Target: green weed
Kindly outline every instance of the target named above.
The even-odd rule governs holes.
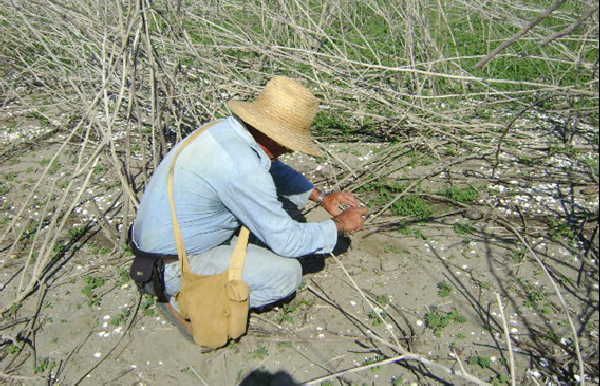
[[[47,126],[51,123],[50,122],[47,117],[39,112],[35,111],[31,111],[26,114],[25,115],[26,118],[35,119],[39,121],[43,126]]]
[[[451,322],[460,323],[464,323],[466,320],[466,318],[456,311],[448,312],[447,313],[436,310],[425,313],[425,318],[426,326],[432,330],[436,336],[440,337],[443,330],[444,329],[449,326]]]
[[[595,157],[585,159],[584,162],[587,166],[594,177],[598,178],[600,173],[599,169],[600,169],[599,159],[598,156],[593,156]]]
[[[410,159],[409,166],[426,166],[431,164],[436,160],[427,154],[417,150],[410,150],[404,155]]]
[[[152,317],[157,315],[156,306],[156,297],[152,295],[146,294],[145,293],[140,307],[144,316]]]
[[[116,327],[124,325],[127,321],[128,318],[131,313],[131,310],[132,309],[128,308],[122,311],[114,317],[110,319],[110,325]]]
[[[512,251],[510,256],[511,256],[512,261],[517,264],[523,262],[527,254],[527,250],[524,246],[520,248]]]
[[[384,245],[383,251],[384,253],[399,254],[406,254],[409,252],[408,251],[402,248],[395,245],[386,245],[385,247]]]
[[[96,277],[89,275],[83,277],[85,284],[84,288],[82,289],[82,293],[88,298],[87,303],[89,307],[95,306],[99,306],[101,302],[101,298],[96,292],[96,290],[103,286],[107,280],[102,278]]]
[[[528,308],[543,314],[550,314],[552,311],[552,306],[548,299],[546,293],[539,287],[531,284],[527,281],[523,280],[519,280],[519,282],[523,288],[525,299],[523,305]]]
[[[488,281],[481,281],[477,283],[481,289],[488,290],[490,290],[492,287],[492,283]]]
[[[267,358],[269,354],[269,353],[268,349],[264,346],[260,346],[255,350],[250,353],[251,357],[258,360],[262,360]]]
[[[288,349],[293,348],[293,344],[290,342],[280,342],[277,344],[278,348],[283,349]]]
[[[16,181],[17,176],[18,176],[17,172],[16,172],[12,171],[14,172],[9,172],[4,175],[6,181],[12,182]]]
[[[87,231],[85,227],[73,227],[69,230],[68,234],[71,241],[73,242],[79,239],[83,236],[85,235],[86,231]]]
[[[56,368],[56,364],[54,361],[47,357],[43,358],[42,358],[34,368],[34,373],[37,374],[44,373],[47,371],[51,371],[55,366]]]
[[[93,172],[96,176],[100,176],[104,175],[107,171],[108,169],[106,166],[99,164],[94,167]]]
[[[467,361],[468,364],[474,366],[474,365],[478,365],[480,367],[485,369],[493,367],[492,366],[492,362],[490,358],[477,355],[475,356],[471,356]]]
[[[369,201],[374,206],[382,206],[386,204],[394,198],[394,196],[400,193],[405,189],[407,185],[383,178],[379,178],[364,185],[357,189],[357,192],[362,193],[368,193],[375,194],[375,197]]]
[[[61,257],[65,255],[66,251],[68,250],[68,246],[65,244],[61,242],[57,242],[53,247],[53,252],[52,261],[55,261],[61,258]]]
[[[9,185],[3,182],[0,182],[0,196],[8,194],[8,193],[10,190],[10,189]]]
[[[235,341],[231,341],[226,347],[230,350],[236,352],[236,353],[239,352],[239,343]]]
[[[6,311],[5,312],[5,317],[16,317],[17,312],[23,307],[23,304],[21,303],[15,303],[11,305],[11,307]]]
[[[389,304],[389,296],[385,295],[378,295],[377,297],[376,295],[376,300],[381,306],[385,306],[385,305]]]
[[[363,365],[368,365],[380,362],[386,359],[385,358],[385,357],[381,355],[377,355],[363,359]],[[380,369],[380,367],[374,367],[369,370],[371,371],[375,371]]]
[[[569,223],[560,221],[560,220],[550,218],[549,223],[550,228],[549,235],[552,240],[556,241],[564,238],[565,239],[571,242],[575,240],[575,233],[572,227]]]
[[[498,375],[498,376],[493,378],[492,381],[492,386],[498,386],[510,384],[510,379],[508,376],[504,375]]]
[[[457,222],[453,224],[453,228],[456,234],[473,234],[477,232],[477,230],[471,223],[466,221],[461,221],[463,222]]]
[[[96,244],[90,244],[90,251],[92,254],[99,255],[105,255],[110,254],[111,250],[112,252],[111,248],[103,246],[100,246]]]
[[[294,315],[297,311],[310,308],[315,302],[311,300],[303,299],[302,300],[289,303],[282,305],[281,312],[278,318],[279,323],[287,322],[291,324],[294,320]]]
[[[410,236],[424,240],[427,240],[427,236],[417,227],[413,227],[401,226],[398,232],[403,235]]]
[[[523,303],[525,307],[541,312],[545,314],[549,313],[549,309],[547,308],[546,301],[546,296],[543,291],[539,290],[534,290],[527,293],[526,299]]]
[[[44,159],[40,161],[40,165],[45,166],[50,165],[48,169],[48,173],[51,175],[55,174],[63,165],[57,160],[52,161],[48,159]]]
[[[7,353],[13,355],[19,353],[21,350],[21,348],[15,344],[13,343],[9,345],[6,348]]]
[[[388,316],[386,312],[384,311],[377,312],[375,311],[370,311],[367,315],[373,327],[379,327],[383,325],[384,321]]]
[[[119,287],[128,282],[129,282],[130,278],[129,276],[129,272],[127,268],[120,268],[118,272],[118,277],[116,282],[115,285]]]
[[[443,297],[449,297],[453,290],[453,286],[449,283],[445,281],[442,281],[437,283],[438,292],[438,296]]]

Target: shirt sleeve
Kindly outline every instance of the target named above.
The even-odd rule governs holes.
[[[270,173],[273,179],[276,189],[278,195],[286,198],[299,208],[303,208],[308,203],[310,195],[314,187],[314,186],[304,175],[288,165],[278,160],[271,162]]]
[[[337,230],[334,222],[330,220],[319,222],[301,223],[293,220],[283,208],[282,204],[277,198],[277,190],[271,174],[267,171],[259,167],[248,170],[242,166],[235,174],[235,178],[228,179],[218,194],[223,203],[241,223],[247,226],[255,236],[268,245],[274,253],[287,257],[298,257],[315,253],[331,253],[337,240]]]

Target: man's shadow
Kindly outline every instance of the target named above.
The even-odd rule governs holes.
[[[244,378],[238,386],[290,386],[299,385],[290,374],[284,371],[278,371],[273,374],[266,370],[258,369],[253,371]]]

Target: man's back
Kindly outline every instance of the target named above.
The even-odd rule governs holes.
[[[185,239],[188,253],[201,253],[229,239],[239,226],[239,222],[224,205],[219,196],[219,190],[224,183],[238,175],[240,168],[269,170],[270,162],[259,157],[258,148],[253,148],[250,135],[239,127],[239,123],[233,118],[228,118],[210,127],[183,150],[177,161],[175,176],[175,199],[179,219]],[[168,153],[154,173],[147,187],[139,209],[135,227],[134,238],[140,249],[157,253],[173,254],[175,250],[170,210],[167,194],[167,175],[177,148],[183,141]]]

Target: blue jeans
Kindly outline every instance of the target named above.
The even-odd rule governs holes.
[[[302,280],[302,268],[297,259],[278,256],[266,248],[249,243],[243,274],[243,278],[250,287],[250,308],[256,308],[267,305],[292,294],[298,287]],[[188,256],[193,273],[208,275],[220,274],[229,268],[229,260],[238,237],[234,236],[230,241],[220,245],[204,253]],[[181,274],[179,261],[165,265],[164,275],[166,292],[171,298],[170,302],[178,309],[175,300],[175,296],[181,287]]]

